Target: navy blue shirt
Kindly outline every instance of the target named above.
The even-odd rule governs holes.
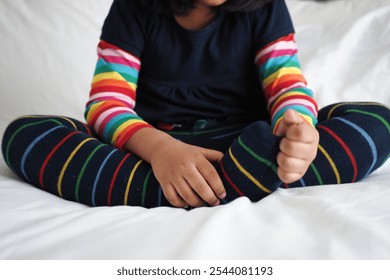
[[[267,44],[281,37],[294,32],[292,22],[284,0],[275,0],[252,12],[219,12],[214,20],[205,29],[194,31],[188,30],[179,25],[173,17],[148,11],[139,5],[140,0],[115,0],[104,24],[101,39],[119,47],[140,58],[141,66],[137,90],[137,97],[135,110],[144,120],[153,124],[159,121],[170,123],[189,123],[199,119],[226,119],[232,117],[269,120],[269,118],[257,69],[254,61],[256,53]]]

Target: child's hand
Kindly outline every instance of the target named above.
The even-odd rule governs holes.
[[[211,162],[217,162],[222,158],[223,154],[218,151],[202,148],[186,144],[177,140],[170,139],[165,141],[154,152],[150,162],[152,166],[154,174],[159,182],[168,201],[173,205],[177,207],[182,207],[189,206],[198,207],[202,206],[206,203],[212,206],[220,205],[220,200],[226,196],[225,190],[222,182],[216,170]]]
[[[297,112],[293,110],[287,110],[284,114],[283,118],[277,131],[276,130],[276,135],[280,136],[284,136],[279,145],[280,151],[277,157],[278,167],[277,172],[280,179],[286,183],[291,183],[301,179],[316,156],[319,140],[319,135],[317,130],[301,118]]]

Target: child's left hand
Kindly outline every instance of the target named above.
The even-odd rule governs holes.
[[[275,134],[278,136],[283,136],[279,146],[280,151],[277,157],[278,167],[277,172],[280,179],[285,183],[292,183],[302,178],[306,172],[311,163],[316,157],[319,140],[319,134],[316,129],[305,121],[303,119],[295,110],[287,110],[284,114],[283,118]]]

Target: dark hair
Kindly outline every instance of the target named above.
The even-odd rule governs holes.
[[[194,6],[194,0],[140,0],[143,6],[158,13],[178,15],[186,15]],[[227,0],[224,4],[212,8],[216,11],[220,11],[220,10],[232,12],[245,12],[254,10],[274,0]]]

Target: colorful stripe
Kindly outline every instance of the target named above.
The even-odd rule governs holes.
[[[140,59],[111,44],[101,41],[98,47],[98,59],[90,93],[90,98],[87,104],[85,112],[85,117],[88,123],[98,134],[101,138],[115,146],[121,148],[125,145],[129,138],[140,129],[146,127],[152,127],[144,121],[135,113],[134,109],[136,101],[136,93],[138,77],[141,65]]]
[[[145,178],[145,180],[143,185],[143,189],[141,197],[141,206],[144,207],[145,205],[146,195],[148,183],[152,174],[152,169],[150,169],[147,174]]]
[[[120,162],[117,167],[115,171],[111,180],[111,182],[109,188],[107,200],[107,205],[110,206],[111,204],[111,200],[113,189],[115,185],[115,182],[120,171],[124,163],[130,156],[129,152]]]
[[[142,159],[138,161],[133,168],[130,174],[130,176],[127,184],[126,187],[124,198],[124,205],[127,205],[128,203],[129,194],[130,190],[131,183],[133,179],[135,173],[138,168],[143,161]]]
[[[377,149],[373,140],[369,135],[367,132],[357,125],[348,120],[339,117],[335,117],[334,119],[339,120],[344,123],[351,127],[355,130],[359,132],[361,135],[367,142],[370,148],[370,151],[373,157],[371,165],[368,170],[364,176],[365,177],[366,177],[370,174],[374,167],[378,159],[378,156]]]
[[[233,188],[239,196],[244,196],[244,193],[236,186],[227,173],[224,167],[223,162],[222,160],[220,163],[221,170],[223,175],[226,180]]]
[[[238,139],[238,141],[239,145],[245,150],[254,158],[258,161],[269,167],[273,170],[276,175],[277,173],[277,166],[272,162],[271,161],[259,156],[258,154],[257,154],[251,149],[246,145],[243,142],[240,136]]]
[[[74,135],[79,134],[81,133],[79,131],[75,131],[69,134],[60,141],[50,152],[45,159],[40,170],[39,177],[39,181],[42,189],[45,189],[44,181],[43,181],[46,168],[49,162],[60,147],[70,138]]]
[[[96,206],[96,197],[97,185],[99,181],[102,174],[103,170],[106,165],[108,161],[113,155],[114,153],[118,151],[119,150],[112,150],[104,159],[98,170],[96,177],[93,184],[92,195],[91,193],[92,198],[92,202],[91,200],[93,206]]]
[[[316,127],[325,131],[335,139],[341,146],[349,158],[351,162],[353,169],[353,177],[352,182],[355,182],[356,180],[358,171],[357,164],[356,160],[352,152],[346,143],[333,131],[329,128],[322,125],[320,125]]]
[[[48,119],[44,120],[36,122],[28,123],[18,128],[11,136],[7,143],[6,147],[5,160],[10,167],[10,160],[9,162],[10,154],[10,148],[12,144],[13,144],[15,139],[21,131],[25,130],[25,129],[30,127],[39,125],[44,123],[53,122],[58,124],[59,125],[63,125],[60,122],[52,119]],[[26,117],[29,118],[31,117]]]
[[[21,164],[21,170],[24,177],[28,180],[29,180],[28,176],[26,175],[25,164],[25,163],[33,148],[43,139],[48,135],[54,131],[62,127],[58,126],[58,127],[54,127],[50,129],[44,133],[40,135],[32,141],[32,143],[28,146],[23,155],[21,161],[20,166]]]
[[[323,185],[324,183],[324,182],[317,168],[314,164],[315,163],[312,163],[311,162],[310,167],[313,171],[318,181],[319,186],[320,185]]]
[[[88,156],[85,161],[82,167],[78,176],[75,188],[75,197],[77,202],[80,202],[79,195],[80,184],[85,172],[85,170],[91,160],[97,152],[99,150],[103,147],[105,146],[105,144],[101,144],[94,148],[94,149]]]
[[[329,154],[322,146],[323,145],[318,145],[318,148],[325,157],[329,163],[333,171],[336,178],[336,183],[339,184],[341,183],[341,179],[340,174],[338,170],[336,165],[333,160]]]
[[[62,182],[66,171],[70,163],[77,153],[82,147],[84,144],[88,142],[97,139],[92,138],[88,138],[79,143],[79,144],[71,153],[69,157],[67,159],[64,165],[61,170],[58,181],[57,186],[57,191],[59,196],[62,197],[63,197],[62,190]]]
[[[255,60],[258,69],[260,81],[262,82],[264,94],[266,99],[271,118],[272,127],[274,132],[276,131],[286,109],[295,109],[307,122],[313,126],[317,124],[318,107],[311,90],[307,88],[307,83],[302,73],[300,63],[297,54],[297,47],[294,39],[294,35],[290,34],[279,39],[266,46],[257,53]]]
[[[232,153],[231,147],[228,152],[230,157],[231,158],[233,162],[240,171],[242,173],[259,188],[266,193],[271,193],[271,190],[270,190],[264,186],[250,173],[246,170],[234,156]]]
[[[389,122],[387,122],[384,118],[377,114],[364,111],[355,109],[350,109],[345,111],[347,112],[345,113],[357,113],[373,117],[380,121],[387,129],[390,134],[390,126]]]

